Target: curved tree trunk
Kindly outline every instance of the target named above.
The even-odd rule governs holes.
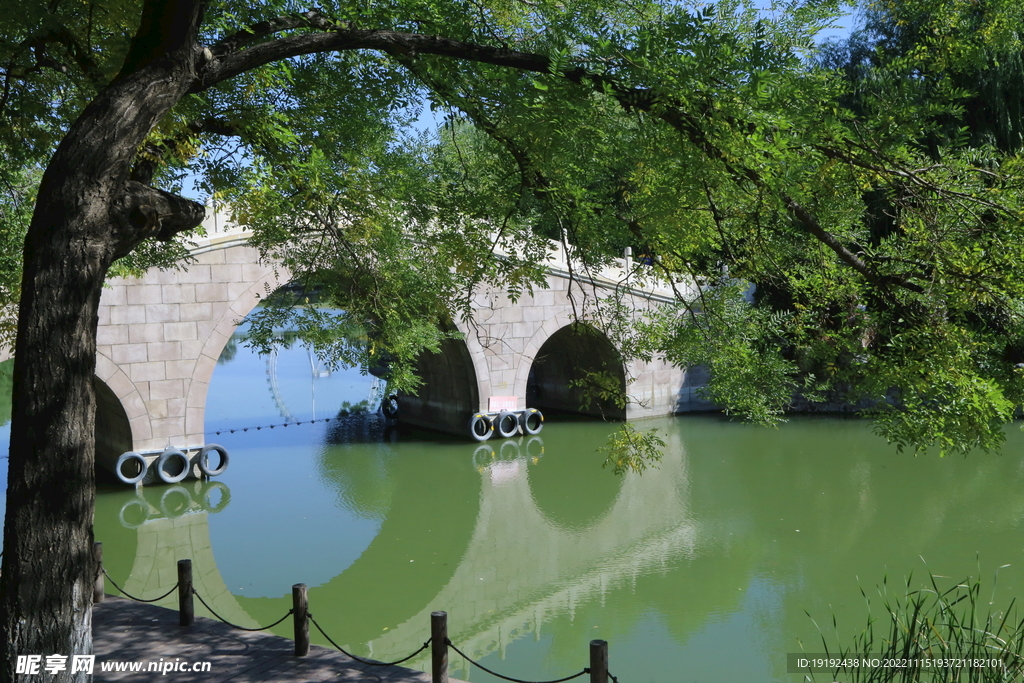
[[[25,246],[23,284],[16,346],[9,474],[0,595],[0,681],[38,680],[38,676],[18,675],[14,670],[17,655],[67,655],[66,670],[46,679],[54,681],[86,680],[85,674],[71,672],[71,655],[91,653],[92,580],[96,572],[91,553],[94,504],[94,375],[99,300],[105,275],[112,262],[149,236],[167,237],[200,223],[203,207],[130,180],[132,165],[140,143],[183,94],[194,77],[197,30],[205,3],[201,0],[147,0],[139,29],[122,72],[87,108],[71,128],[45,170]]]

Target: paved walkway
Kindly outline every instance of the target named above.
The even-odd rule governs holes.
[[[104,601],[94,606],[93,617],[94,650],[96,657],[94,680],[98,682],[129,681],[136,683],[148,681],[219,683],[275,682],[300,683],[307,681],[325,681],[391,683],[431,683],[429,674],[397,666],[377,667],[361,664],[335,650],[313,645],[307,657],[294,657],[294,641],[268,633],[239,631],[212,619],[197,616],[193,627],[179,627],[177,611],[107,595]],[[173,662],[179,659],[183,663],[210,662],[210,672],[174,671],[162,672],[102,672],[101,665],[105,662],[142,662],[145,670],[150,662]],[[452,683],[463,683],[452,678]]]

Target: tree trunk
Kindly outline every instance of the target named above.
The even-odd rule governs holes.
[[[138,145],[184,93],[194,77],[197,30],[205,4],[204,0],[146,0],[141,23],[121,74],[97,96],[72,126],[45,170],[25,246],[23,284],[16,346],[9,474],[0,593],[0,681],[39,681],[39,677],[14,672],[18,655],[67,656],[65,670],[46,677],[48,681],[87,681],[85,673],[72,673],[72,655],[92,653],[91,618],[93,574],[94,450],[95,397],[93,389],[99,300],[106,271],[117,257],[127,253],[147,236],[168,236],[201,222],[202,207],[129,180]]]

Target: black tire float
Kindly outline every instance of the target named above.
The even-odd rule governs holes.
[[[205,476],[210,477],[221,475],[227,469],[229,462],[229,457],[227,449],[218,444],[206,444],[199,452],[197,457],[199,469]],[[210,467],[209,461],[211,452],[215,452],[219,455],[220,459],[219,465],[215,468]]]
[[[168,447],[160,456],[156,462],[156,467],[157,473],[161,481],[169,484],[178,483],[187,477],[191,469],[191,463],[188,457],[181,451],[172,447]],[[180,471],[169,470],[172,461],[176,461],[180,467]]]
[[[491,437],[494,431],[494,425],[488,416],[482,413],[477,413],[472,416],[469,425],[470,433],[473,438],[478,441],[486,441]]]
[[[510,411],[505,410],[500,412],[494,421],[495,429],[502,438],[508,438],[517,434],[519,429],[519,420],[516,414]]]
[[[114,468],[115,474],[119,480],[126,484],[133,485],[142,481],[146,475],[148,470],[148,465],[144,457],[138,453],[134,452],[124,452],[118,459]],[[125,474],[123,466],[130,462],[136,463],[138,468],[138,473],[134,475],[129,475]]]
[[[543,429],[544,423],[544,418],[542,412],[535,408],[528,408],[521,413],[519,417],[519,423],[522,428],[524,433],[528,435],[536,435]]]
[[[396,419],[399,413],[399,408],[398,397],[395,395],[390,395],[382,400],[381,407],[381,411],[384,416],[389,419]]]

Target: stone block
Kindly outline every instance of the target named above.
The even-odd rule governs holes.
[[[108,387],[117,397],[123,401],[125,397],[132,393],[137,393],[135,386],[127,375],[123,372],[119,370],[104,380]]]
[[[197,256],[200,263],[213,265],[222,264],[225,262],[225,249],[214,249]]]
[[[176,281],[180,283],[190,283],[197,284],[210,282],[210,265],[198,264],[194,264],[189,266],[187,271],[179,271]]]
[[[129,419],[129,423],[132,435],[133,449],[144,449],[147,440],[152,438],[151,427],[148,414],[144,414]]]
[[[125,305],[127,302],[126,285],[122,284],[114,284],[104,287],[101,293],[100,306],[114,306]]]
[[[178,322],[180,313],[178,305],[174,304],[152,304],[145,306],[146,314],[146,323],[159,323]]]
[[[209,386],[208,382],[200,380],[193,380],[188,385],[186,398],[187,402],[186,415],[191,410],[205,410],[205,402]]]
[[[110,307],[101,305],[98,310],[98,325],[102,326],[110,324]]]
[[[119,364],[136,363],[148,361],[145,344],[120,344],[111,346],[111,358],[115,363]]]
[[[522,309],[522,320],[525,322],[539,322],[550,318],[550,313],[546,308],[535,306],[530,307],[526,307]]]
[[[133,382],[161,380],[165,379],[165,368],[163,362],[146,362],[144,363],[134,363],[129,366],[128,376]]]
[[[230,336],[224,334],[219,328],[211,332],[200,356],[210,358],[216,362],[227,343]]]
[[[195,368],[195,358],[190,358],[181,360],[165,362],[165,373],[166,379],[191,379]]]
[[[244,318],[259,302],[260,298],[254,290],[248,289],[233,300],[228,310],[235,315],[238,319]]]
[[[106,383],[112,376],[119,372],[119,368],[113,362],[109,356],[109,347],[99,347],[98,351],[95,374],[100,380]],[[100,351],[101,348],[106,348],[107,352]]]
[[[168,416],[184,416],[186,411],[186,399],[183,394],[179,396],[166,399],[167,403],[167,410]]]
[[[540,306],[555,306],[555,293],[550,290],[540,290],[535,292],[534,297],[534,304]]]
[[[502,308],[499,313],[500,321],[504,323],[518,323],[523,321],[523,306],[519,305]]]
[[[159,303],[172,304],[189,304],[195,302],[195,285],[191,283],[176,283],[174,284],[168,284],[161,287],[161,294],[162,298]]]
[[[165,285],[178,283],[180,280],[180,274],[185,271],[175,269],[167,270],[152,270],[147,273],[147,280],[155,284]]]
[[[160,323],[146,323],[144,324],[132,325],[128,327],[128,335],[130,343],[143,343],[163,341],[163,325]]]
[[[120,399],[129,420],[148,413],[145,403],[138,393],[134,392]]]
[[[151,419],[163,419],[168,417],[167,410],[166,400],[160,399],[151,399],[145,403]]]
[[[120,344],[129,343],[130,340],[129,325],[103,325],[98,327],[97,332],[97,344],[102,345]]]
[[[246,293],[252,286],[250,282],[244,281],[240,281],[236,282],[227,282],[227,299],[233,302]]]
[[[181,341],[166,341],[164,342],[153,342],[146,345],[147,357],[143,360],[156,361],[172,361],[181,359]]]
[[[240,264],[234,263],[229,264],[215,265],[211,266],[211,281],[215,283],[219,283],[238,282],[242,281],[242,270]]]
[[[206,343],[212,333],[220,327],[221,320],[219,319],[196,320],[197,339]],[[232,320],[228,320],[224,329],[233,329]]]
[[[180,441],[184,441],[185,432],[184,425],[185,419],[181,417],[167,417],[169,418],[153,419],[151,421],[153,438],[163,438],[171,440]]]
[[[111,308],[110,319],[111,325],[141,324],[146,322],[146,306],[140,305],[119,305]]]
[[[217,359],[204,355],[200,355],[195,364],[195,368],[192,377],[198,381],[208,382],[212,376],[217,362]]]
[[[238,245],[222,250],[225,257],[225,263],[232,264],[242,264],[259,262],[259,253],[257,249],[246,245]]]
[[[167,380],[154,381],[150,383],[150,401],[162,399],[184,399],[184,379],[173,379]]]
[[[184,422],[188,427],[187,432],[203,435],[205,430],[205,410],[201,407],[186,407]],[[200,442],[204,438],[200,436]],[[203,398],[205,401],[205,392]]]
[[[218,283],[200,283],[196,285],[196,302],[211,302],[224,301],[228,300],[228,295],[226,283],[220,282]]]
[[[193,340],[197,339],[197,327],[196,323],[192,321],[186,322],[169,322],[164,324],[163,336],[165,341],[180,341]]]
[[[208,321],[213,315],[213,304],[208,301],[203,303],[183,303],[178,305],[178,311],[181,321]]]
[[[186,341],[181,341],[181,353],[180,358],[183,360],[192,360],[196,358],[201,354],[205,341],[203,340],[190,340]]]
[[[241,281],[252,283],[260,281],[268,275],[272,275],[272,269],[260,263],[252,262],[240,264],[241,274]]]
[[[162,302],[162,286],[155,284],[149,285],[140,285],[128,287],[126,292],[127,298],[128,305],[138,305],[157,304]]]

